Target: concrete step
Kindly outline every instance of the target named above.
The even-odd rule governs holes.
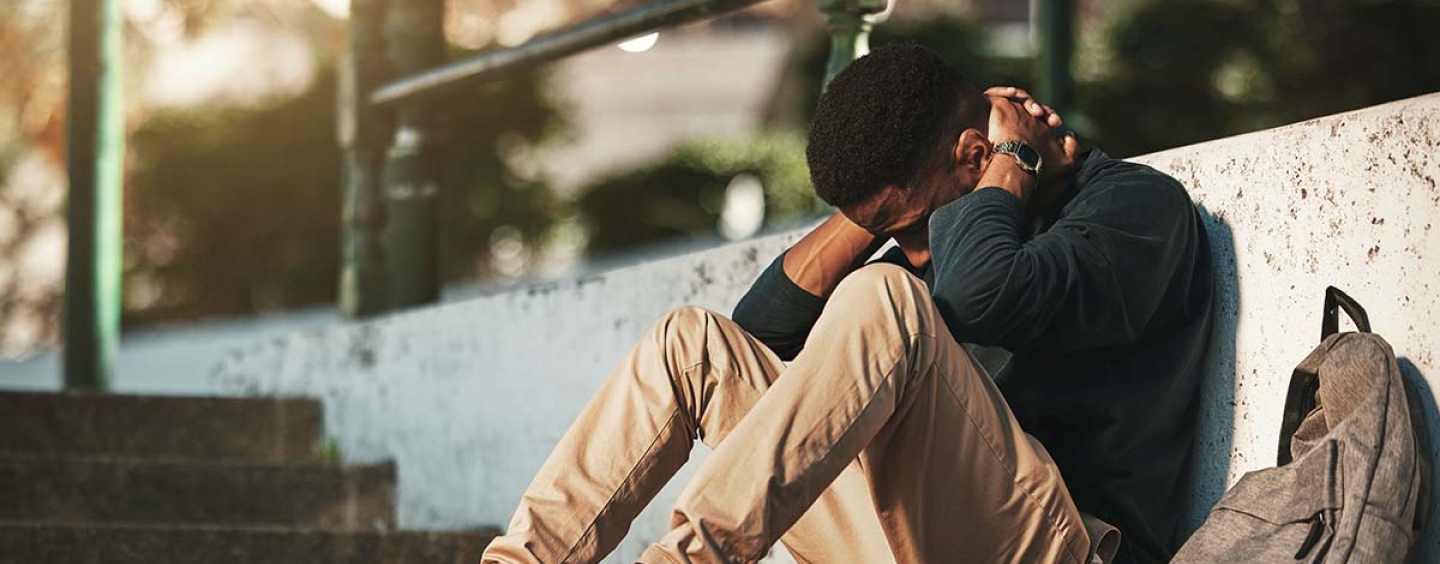
[[[0,453],[86,455],[145,456],[279,461],[314,460],[322,438],[322,412],[319,402],[306,399],[182,397],[93,394],[67,392],[57,393],[0,392]]]
[[[393,462],[359,467],[320,463],[300,464],[250,463],[180,460],[110,459],[0,456],[0,521],[122,523],[314,526],[341,529],[393,528],[396,470]]]
[[[476,564],[484,548],[495,535],[494,531],[456,532],[383,531],[362,531],[340,532],[314,529],[127,526],[65,525],[42,525],[26,523],[0,523],[0,564],[411,564]]]

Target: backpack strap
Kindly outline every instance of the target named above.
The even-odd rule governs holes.
[[[1317,366],[1308,365],[1313,355],[1304,361],[1292,373],[1284,409],[1277,453],[1277,464],[1283,466],[1291,461],[1291,439],[1305,418],[1316,406],[1316,397],[1319,387]],[[1370,332],[1368,316],[1361,305],[1338,288],[1331,286],[1326,289],[1322,319],[1322,341],[1339,331],[1339,311],[1343,309],[1360,332]]]
[[[1338,332],[1339,321],[1338,316],[1338,309],[1343,309],[1355,324],[1359,332],[1371,332],[1367,314],[1363,308],[1352,298],[1336,287],[1329,286],[1326,290],[1322,323],[1322,340]]]

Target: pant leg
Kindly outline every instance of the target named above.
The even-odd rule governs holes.
[[[1012,563],[1087,562],[1089,539],[1056,467],[1040,445],[1021,430],[989,376],[950,335],[921,281],[894,265],[870,265],[851,274],[837,288],[800,355],[710,457],[678,501],[672,520],[673,529],[642,556],[642,562],[755,562],[777,537],[781,536],[857,456],[866,473],[880,519],[897,563]],[[865,562],[846,557],[835,562]]]
[[[505,535],[494,539],[482,557],[482,563],[595,563],[615,548],[628,531],[631,522],[686,460],[697,436],[714,449],[724,439],[783,371],[784,365],[768,348],[722,315],[689,306],[669,313],[641,340],[582,411],[528,487]],[[886,564],[891,557],[863,474],[857,462],[786,536],[787,546],[800,561],[822,563],[845,561],[858,556],[863,562]]]

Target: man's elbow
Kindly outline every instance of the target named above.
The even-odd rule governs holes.
[[[935,294],[934,299],[937,308],[956,340],[964,342],[989,346],[1002,344],[1006,330],[1005,326],[1010,317],[999,304],[1000,292],[971,285],[955,285]]]
[[[763,307],[758,307],[753,303],[742,300],[733,311],[731,318],[740,328],[758,340],[783,360],[792,360],[799,352],[804,343],[805,335],[798,335],[773,327],[773,322]]]
[[[735,307],[731,315],[731,320],[748,332],[753,334],[756,328],[760,326],[760,308],[754,307],[747,293]]]

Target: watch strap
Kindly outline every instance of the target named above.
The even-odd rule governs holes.
[[[994,145],[995,152],[1009,155],[1017,161],[1023,169],[1034,174],[1038,177],[1043,164],[1043,160],[1035,149],[1023,141],[1015,140],[1009,140]]]

